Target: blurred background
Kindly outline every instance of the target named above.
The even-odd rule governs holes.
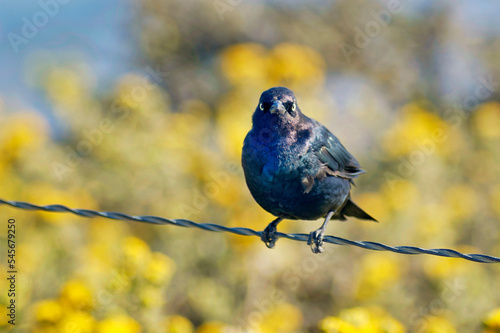
[[[148,0],[138,1],[44,0],[0,2],[0,198],[140,215],[153,215],[262,230],[274,218],[255,203],[245,184],[240,163],[241,147],[262,90],[281,84],[293,89],[304,113],[324,123],[357,158],[366,171],[351,193],[355,201],[381,223],[376,224],[355,220],[330,225],[327,233],[351,239],[430,248],[451,248],[466,252],[500,256],[500,19],[500,3],[496,1],[276,1],[208,0],[200,1]],[[169,332],[186,333],[251,332],[500,332],[500,266],[429,256],[412,256],[325,244],[326,253],[314,255],[306,244],[281,239],[272,251],[256,238],[197,230],[77,217],[67,214],[28,212],[0,206],[2,245],[6,239],[8,217],[17,223],[18,303],[17,332]],[[287,221],[279,225],[282,232],[308,232],[320,227],[321,222]],[[7,294],[0,293],[0,312],[6,312]],[[7,279],[0,279],[0,290],[7,290]],[[11,330],[2,313],[0,325]],[[7,272],[6,260],[2,259],[0,269]]]

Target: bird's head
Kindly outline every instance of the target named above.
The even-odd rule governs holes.
[[[257,123],[262,126],[278,125],[279,126],[291,126],[299,122],[301,113],[294,95],[292,91],[284,87],[274,87],[263,92],[261,96],[253,117],[254,124]]]

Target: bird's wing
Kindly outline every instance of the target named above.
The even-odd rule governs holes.
[[[327,168],[326,173],[335,176],[351,180],[357,177],[361,174],[366,173],[361,168],[357,160],[353,157],[333,134],[325,128],[323,127],[316,140],[315,148],[315,152],[320,161],[324,163]]]

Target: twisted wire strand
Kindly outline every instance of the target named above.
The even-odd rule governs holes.
[[[8,205],[12,207],[27,210],[36,210],[48,212],[56,212],[71,213],[80,216],[89,218],[100,217],[117,220],[126,220],[159,225],[173,225],[177,226],[201,229],[214,232],[227,232],[240,235],[261,237],[262,232],[253,230],[248,228],[238,227],[232,228],[210,223],[198,223],[183,219],[171,219],[155,216],[134,216],[121,213],[111,212],[102,212],[84,209],[72,209],[62,205],[51,205],[41,206],[25,202],[4,200],[0,199],[0,204]],[[355,241],[333,236],[324,236],[324,242],[339,245],[350,245],[370,250],[381,251],[388,251],[403,254],[413,255],[418,254],[425,254],[444,257],[461,258],[470,261],[482,263],[500,263],[500,258],[492,256],[479,254],[466,254],[450,249],[426,249],[410,246],[391,246],[375,242],[365,241]],[[275,237],[304,242],[308,242],[309,234],[289,234],[277,232]]]

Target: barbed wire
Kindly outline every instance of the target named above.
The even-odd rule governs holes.
[[[27,210],[38,210],[48,212],[56,212],[71,213],[80,216],[89,218],[100,217],[117,220],[126,220],[161,225],[173,225],[177,226],[201,229],[214,232],[227,232],[240,235],[261,237],[263,231],[256,231],[252,229],[240,227],[226,227],[221,225],[209,223],[198,223],[183,219],[171,219],[155,216],[134,216],[126,214],[113,212],[103,212],[85,209],[72,209],[62,205],[49,205],[41,206],[25,202],[4,200],[0,199],[0,204],[8,205],[12,207]],[[500,258],[492,256],[479,254],[466,254],[450,249],[426,249],[410,246],[390,246],[376,242],[364,241],[354,241],[334,236],[324,236],[324,242],[339,245],[350,245],[370,250],[381,251],[388,251],[406,255],[425,254],[445,257],[460,258],[474,262],[485,263],[500,263]],[[304,242],[308,242],[309,234],[289,234],[277,232],[275,237],[289,239]]]

